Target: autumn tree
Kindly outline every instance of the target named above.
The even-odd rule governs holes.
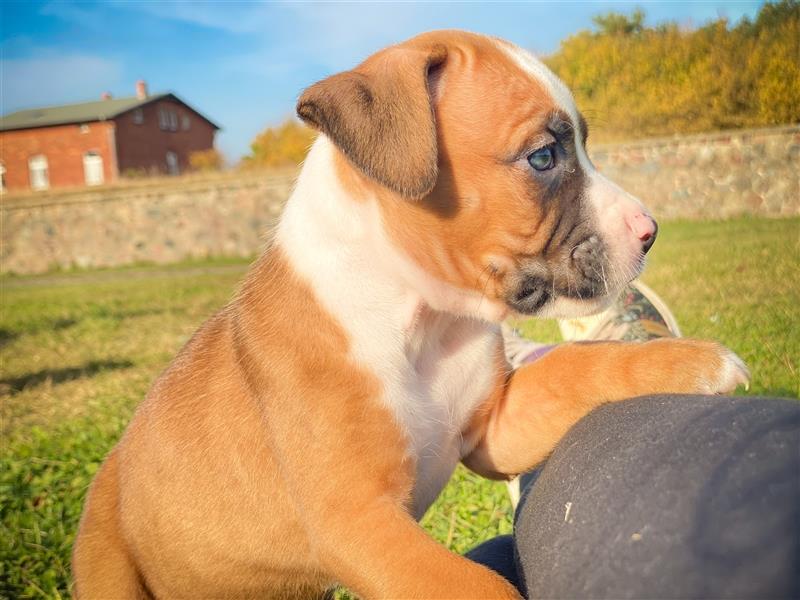
[[[636,11],[630,16],[612,13],[595,17],[595,31],[581,31],[563,41],[558,51],[544,60],[572,89],[578,103],[592,126],[592,138],[606,141],[733,128],[800,122],[800,3],[796,0],[783,0],[763,5],[754,21],[744,19],[733,28],[726,19],[719,19],[699,28],[685,28],[671,22],[650,28],[644,25],[644,12]]]
[[[251,154],[243,160],[243,166],[274,167],[282,167],[298,165],[304,158],[316,136],[314,131],[293,119],[289,119],[278,126],[268,128],[256,136],[251,145]]]
[[[221,170],[225,162],[221,153],[215,149],[211,148],[206,150],[192,152],[189,156],[189,166],[192,171],[208,172]]]

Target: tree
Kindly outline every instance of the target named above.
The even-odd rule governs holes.
[[[280,167],[297,165],[302,162],[316,136],[314,131],[293,119],[289,119],[277,127],[271,127],[258,134],[251,144],[251,154],[245,158],[243,162],[244,166]]]
[[[719,19],[699,28],[688,29],[671,22],[651,27],[644,26],[644,13],[637,11],[630,16],[611,13],[595,17],[596,31],[581,31],[562,42],[558,51],[544,60],[572,89],[578,104],[591,124],[592,138],[607,141],[721,129],[800,122],[800,1],[784,0],[763,5],[754,21],[744,20],[733,27],[726,19]]]
[[[597,15],[592,18],[593,22],[598,26],[600,35],[628,35],[642,32],[644,28],[644,23],[645,13],[640,9],[636,9],[629,17],[622,14],[611,12],[601,15]]]
[[[189,156],[189,163],[191,171],[199,171],[203,172],[216,171],[221,170],[225,162],[221,153],[212,148],[207,150],[192,152]]]

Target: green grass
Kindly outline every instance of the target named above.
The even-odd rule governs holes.
[[[200,323],[228,300],[245,268],[244,264],[213,262],[206,272],[201,264],[182,269],[153,267],[0,279],[0,429],[3,445],[0,461],[0,597],[65,597],[69,595],[69,554],[87,485],[101,460],[115,442],[151,382]],[[799,396],[800,338],[793,330],[800,321],[800,219],[770,220],[743,219],[727,222],[665,223],[644,278],[673,308],[686,335],[719,339],[737,351],[749,364],[754,374],[751,393]],[[487,538],[511,531],[511,508],[503,485],[482,480],[461,468],[423,520],[424,527],[449,547],[461,553]],[[552,322],[526,322],[525,330],[539,339],[558,340],[556,328]]]

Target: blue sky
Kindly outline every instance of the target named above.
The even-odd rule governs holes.
[[[723,16],[732,21],[757,14],[761,1],[577,2],[458,2],[327,3],[189,2],[143,1],[134,2],[0,1],[0,112],[98,99],[105,90],[117,97],[132,96],[136,79],[146,79],[151,92],[172,91],[223,127],[216,141],[231,162],[247,153],[251,139],[261,130],[292,115],[295,100],[304,87],[329,74],[352,67],[371,52],[425,30],[441,28],[459,28],[501,36],[542,55],[554,51],[562,39],[579,30],[592,27],[591,16],[612,10],[629,14],[639,6],[646,12],[648,25],[669,20],[692,26]]]

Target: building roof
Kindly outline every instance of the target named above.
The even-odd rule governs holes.
[[[76,123],[84,123],[111,119],[131,110],[161,99],[171,99],[184,105],[212,125],[216,129],[220,129],[217,125],[173,94],[169,93],[149,95],[142,99],[135,96],[124,98],[103,100],[58,106],[23,110],[0,117],[0,131],[35,128]]]

